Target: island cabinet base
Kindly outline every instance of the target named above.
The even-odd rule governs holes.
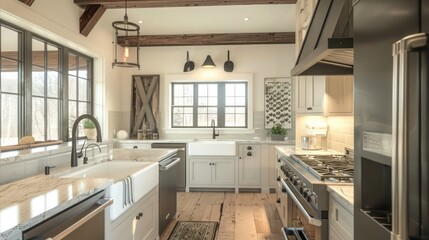
[[[109,240],[121,239],[126,240],[132,240],[136,239],[141,240],[149,240],[158,239],[158,190],[159,192],[158,185],[153,189],[118,218],[114,221],[110,223],[110,227],[106,228],[106,239]]]

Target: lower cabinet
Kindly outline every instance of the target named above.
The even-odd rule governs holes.
[[[194,157],[190,157],[189,160],[190,180],[189,178],[190,187],[211,187],[234,186],[235,182],[235,157],[218,157],[214,158]]]
[[[239,150],[238,169],[238,185],[241,187],[261,187],[261,146],[258,144],[242,144],[237,146]]]
[[[122,222],[118,224],[115,223],[114,229],[107,235],[109,239],[114,240],[118,239],[131,240],[150,240],[157,239],[158,235],[158,187],[157,187],[149,193],[135,204],[131,209],[124,213],[126,216],[118,218],[117,220]]]
[[[329,202],[329,239],[336,240],[349,240],[353,239],[353,213],[344,207],[331,195]]]

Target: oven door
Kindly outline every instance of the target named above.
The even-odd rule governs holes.
[[[289,205],[288,209],[289,215],[288,224],[282,230],[285,239],[289,240],[293,239],[324,240],[328,239],[328,219],[322,219],[312,208],[308,206],[304,206],[305,204],[309,205],[305,199],[300,195],[289,181],[281,179],[281,183],[287,194]]]

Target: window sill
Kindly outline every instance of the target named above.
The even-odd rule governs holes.
[[[212,133],[213,129],[212,128],[208,129],[208,128],[201,129],[195,128],[169,128],[164,130],[166,135],[167,134],[185,134],[183,133],[192,134],[208,134]],[[255,134],[255,129],[245,128],[247,129],[230,128],[215,128],[217,134],[218,130],[220,134],[226,134],[224,135],[235,134]]]

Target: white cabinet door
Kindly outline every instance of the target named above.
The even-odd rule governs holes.
[[[190,173],[190,178],[189,180],[191,185],[210,185],[212,181],[211,182],[212,176],[212,160],[208,158],[193,158],[193,157],[189,159],[190,167],[189,165]]]
[[[295,90],[296,96],[295,98],[296,102],[296,113],[324,113],[324,105],[325,83],[325,76],[300,76],[302,77],[297,77],[295,81],[296,91]]]
[[[270,188],[276,188],[277,184],[277,174],[276,169],[278,157],[275,149],[275,145],[270,145],[269,148],[269,177],[270,181],[269,182]]]
[[[230,185],[234,185],[235,183],[234,178],[235,166],[235,158],[215,158],[217,159],[212,159],[212,185],[223,185],[221,186]]]
[[[302,77],[294,77],[295,85],[295,92],[296,98],[295,96],[296,102],[296,112],[299,113],[305,113],[307,108],[306,103],[306,77],[304,76],[300,76]]]
[[[312,101],[310,105],[309,106],[311,105],[312,110],[308,110],[311,112],[316,113],[323,113],[324,111],[324,105],[325,85],[325,76],[314,76],[312,80],[312,90],[311,88],[312,96]]]
[[[326,90],[327,102],[326,107],[327,105],[326,114],[329,115],[349,115],[353,114],[353,77],[349,76],[326,76]]]
[[[256,187],[261,185],[261,145],[249,145],[239,145],[239,155],[240,153],[238,165],[239,174],[238,178],[239,186],[254,186]]]
[[[152,196],[151,198],[144,202],[142,206],[139,209],[137,214],[136,212],[136,216],[137,222],[135,232],[135,240],[152,240],[157,238],[158,234],[158,201],[156,197]]]

